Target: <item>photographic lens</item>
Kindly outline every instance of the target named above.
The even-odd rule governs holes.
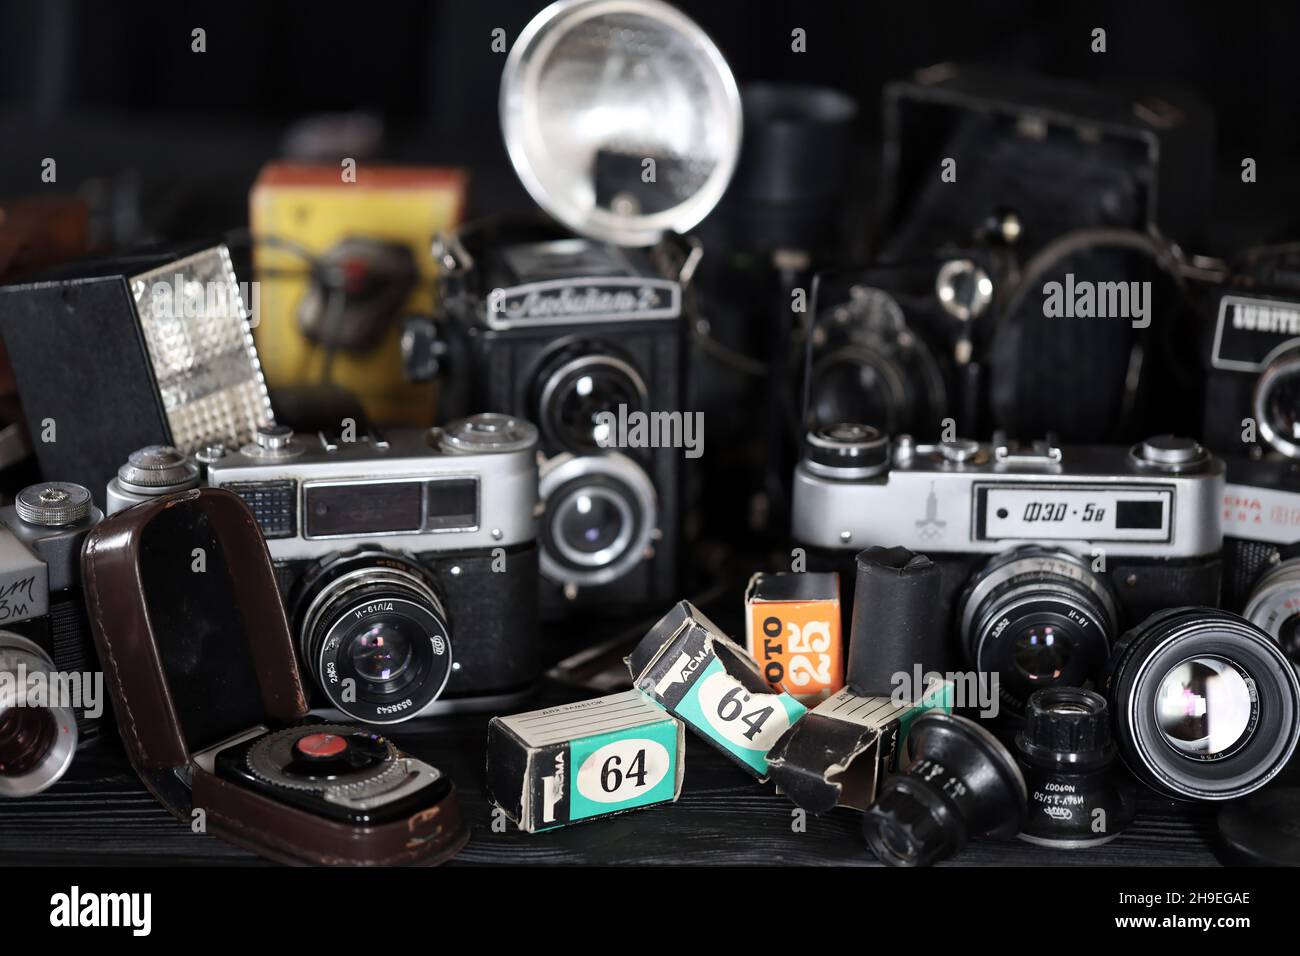
[[[1275,641],[1263,630],[1241,617],[1212,608],[1181,608],[1155,614],[1124,635],[1115,650],[1106,686],[1115,721],[1120,754],[1135,776],[1157,791],[1183,799],[1224,800],[1243,796],[1266,784],[1288,760],[1300,738],[1300,682]]]
[[[61,779],[72,761],[78,741],[78,733],[74,712],[66,706],[48,706],[49,700],[28,700],[28,678],[36,674],[53,675],[57,667],[40,647],[28,639],[7,631],[0,631],[0,671],[12,678],[0,683],[0,797],[24,797],[40,793]]]
[[[1044,683],[1059,681],[1067,669],[1073,644],[1065,632],[1060,632],[1051,624],[1030,624],[1018,631],[1012,639],[1012,657],[1018,674],[1027,680]]]
[[[1026,812],[1026,783],[1014,759],[997,739],[973,721],[938,711],[928,711],[917,718],[909,730],[908,747],[913,757],[906,769],[887,778],[863,819],[863,832],[869,846],[880,860],[890,866],[927,866],[956,854],[972,836],[1010,837],[1018,833]]]
[[[1226,659],[1201,657],[1182,662],[1170,670],[1161,681],[1156,693],[1157,723],[1167,742],[1179,752],[1201,759],[1218,759],[1236,750],[1242,745],[1257,722],[1258,712],[1249,680]]]
[[[827,356],[813,368],[811,409],[814,421],[825,424],[848,421],[869,423],[887,432],[898,433],[912,430],[914,411],[902,370],[890,358],[860,349],[844,349]]]
[[[626,412],[647,410],[648,394],[644,381],[629,363],[611,355],[591,352],[597,345],[567,347],[543,372],[537,400],[537,418],[548,441],[553,445],[572,452],[595,453],[612,446],[619,440],[604,416],[611,415],[617,419],[621,408]]]
[[[639,466],[619,453],[587,457],[559,456],[543,466],[539,487],[546,506],[541,528],[541,571],[548,579],[560,584],[596,585],[621,578],[642,561],[653,538],[657,516],[656,496],[649,478]]]
[[[326,557],[303,576],[293,598],[302,661],[333,707],[355,719],[370,723],[395,723],[412,718],[442,694],[452,670],[450,630],[438,588],[425,568],[405,556],[376,549]]]
[[[981,672],[998,673],[1001,700],[1018,712],[1033,691],[1055,685],[1079,686],[1102,677],[1111,642],[1117,630],[1117,606],[1110,588],[1078,557],[1063,550],[1027,545],[995,557],[973,577],[961,600],[959,616],[962,640],[968,661]]]
[[[589,488],[579,490],[567,496],[559,506],[557,521],[559,539],[573,555],[591,555],[596,563],[603,563],[602,557],[617,553],[621,541],[624,545],[631,531],[632,517],[624,500],[603,488]]]
[[[1300,352],[1293,351],[1285,354],[1268,366],[1257,381],[1254,394],[1253,409],[1262,436],[1276,451],[1290,458],[1300,458]]]
[[[1300,662],[1300,558],[1291,558],[1275,565],[1260,576],[1246,602],[1242,615],[1276,639],[1284,652],[1294,663]]]
[[[378,623],[352,640],[351,657],[354,670],[369,682],[377,683],[393,681],[405,672],[410,665],[413,657],[411,645],[406,635],[401,630],[386,623]]]
[[[1116,753],[1110,732],[1110,717],[1105,698],[1082,688],[1052,687],[1034,692],[1027,701],[1025,723],[1015,739],[1017,755],[1028,791],[1027,815],[1019,837],[1027,842],[1070,849],[1107,843],[1125,829],[1133,818],[1134,802],[1129,788],[1118,781],[1110,770]]]

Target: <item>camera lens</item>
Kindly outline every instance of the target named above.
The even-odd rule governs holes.
[[[611,454],[587,457],[560,456],[543,466],[539,488],[546,507],[541,530],[542,550],[540,562],[543,575],[559,584],[603,584],[623,576],[641,561],[652,540],[656,519],[656,499],[653,486],[644,471],[624,455]]]
[[[1106,686],[1115,721],[1120,754],[1135,776],[1155,790],[1183,799],[1225,800],[1243,796],[1266,784],[1288,760],[1300,738],[1300,680],[1268,633],[1241,617],[1211,608],[1181,608],[1155,614],[1127,633],[1117,645]]]
[[[620,541],[624,543],[631,530],[632,516],[623,499],[601,488],[581,489],[566,497],[559,507],[557,521],[559,540],[571,554],[579,557],[589,555],[598,564],[602,556],[617,552]]]
[[[69,707],[48,705],[50,701],[29,701],[27,677],[37,674],[52,675],[57,667],[35,642],[9,632],[0,631],[0,672],[10,675],[11,679],[0,683],[0,797],[26,797],[43,791],[61,779],[71,762],[77,746],[78,734],[75,716]]]
[[[425,568],[404,556],[381,550],[365,550],[325,558],[303,576],[291,604],[295,607],[302,661],[333,707],[356,719],[370,723],[394,723],[413,718],[443,693],[452,668],[450,629],[437,586]]]
[[[1129,788],[1119,783],[1110,770],[1115,756],[1106,699],[1082,688],[1052,687],[1034,692],[1027,701],[1025,723],[1015,739],[1017,754],[1029,795],[1027,816],[1019,837],[1027,842],[1070,849],[1100,845],[1111,840],[1126,828],[1133,818],[1134,802]]]
[[[540,377],[537,401],[537,418],[548,441],[553,445],[572,452],[595,453],[609,447],[617,438],[600,419],[606,414],[618,416],[621,406],[628,412],[648,409],[648,393],[643,379],[628,362],[608,354],[589,351],[600,347],[592,346],[566,348],[558,358],[550,363]]]
[[[829,425],[839,422],[864,422],[893,435],[927,429],[947,400],[944,378],[928,346],[908,327],[903,311],[894,296],[871,286],[857,285],[850,290],[849,299],[820,316],[814,334],[816,353],[807,387],[809,416],[814,424]]]
[[[1253,412],[1261,433],[1266,442],[1281,454],[1290,458],[1300,458],[1300,352],[1293,351],[1285,354],[1268,366],[1257,381],[1254,393]]]
[[[1223,658],[1200,657],[1180,663],[1168,671],[1160,682],[1156,694],[1157,726],[1170,746],[1182,753],[1203,760],[1218,759],[1235,751],[1244,743],[1258,720],[1258,712],[1248,677]]]
[[[1294,662],[1300,662],[1300,558],[1291,558],[1275,565],[1260,576],[1246,602],[1242,615],[1276,639],[1284,652]]]
[[[1117,606],[1110,588],[1078,557],[1064,550],[1027,545],[996,556],[972,578],[960,604],[961,637],[968,661],[980,672],[998,673],[1000,698],[1018,713],[1029,694],[1041,688],[1056,685],[1079,686],[1102,677],[1110,646],[1117,629]]]
[[[393,681],[404,673],[413,660],[412,647],[406,635],[401,630],[386,623],[378,623],[352,640],[351,657],[354,670],[365,679],[374,683]]]

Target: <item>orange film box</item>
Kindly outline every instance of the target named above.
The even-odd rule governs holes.
[[[756,660],[769,684],[806,704],[822,701],[844,686],[844,658],[837,574],[831,573],[759,572],[751,577],[746,592],[747,649]]]

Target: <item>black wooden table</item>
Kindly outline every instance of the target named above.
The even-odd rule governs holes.
[[[524,834],[508,823],[502,832],[494,832],[492,807],[484,795],[484,748],[488,715],[453,715],[421,731],[392,734],[399,745],[450,773],[459,789],[462,812],[472,828],[472,839],[452,864],[634,864],[708,864],[875,865],[875,860],[862,839],[859,814],[841,809],[820,817],[807,816],[804,832],[797,832],[793,805],[769,784],[760,785],[689,732],[683,790],[679,802],[541,834]],[[26,800],[0,802],[0,864],[119,865],[259,864],[259,858],[209,835],[196,834],[165,812],[133,775],[115,740],[104,740],[79,753],[66,778],[44,794]],[[975,842],[951,862],[960,865],[1213,865],[1214,807],[1177,804],[1143,792],[1135,825],[1109,845],[1084,851],[1056,851],[1021,843]],[[592,692],[547,680],[534,704],[538,706],[593,696]]]

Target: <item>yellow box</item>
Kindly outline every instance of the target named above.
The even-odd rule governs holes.
[[[321,383],[327,367],[327,350],[301,334],[297,313],[309,286],[309,261],[286,244],[317,257],[350,236],[409,246],[417,269],[416,283],[406,302],[374,346],[364,351],[336,350],[328,367],[329,381],[355,392],[370,418],[380,423],[422,425],[434,421],[436,384],[407,382],[402,373],[400,316],[434,314],[437,272],[430,248],[436,233],[456,227],[462,217],[467,185],[466,173],[458,169],[414,166],[358,166],[354,182],[345,181],[341,166],[274,163],[263,168],[252,190],[250,217],[254,243],[254,270],[259,283],[259,306],[255,339],[269,387]]]

